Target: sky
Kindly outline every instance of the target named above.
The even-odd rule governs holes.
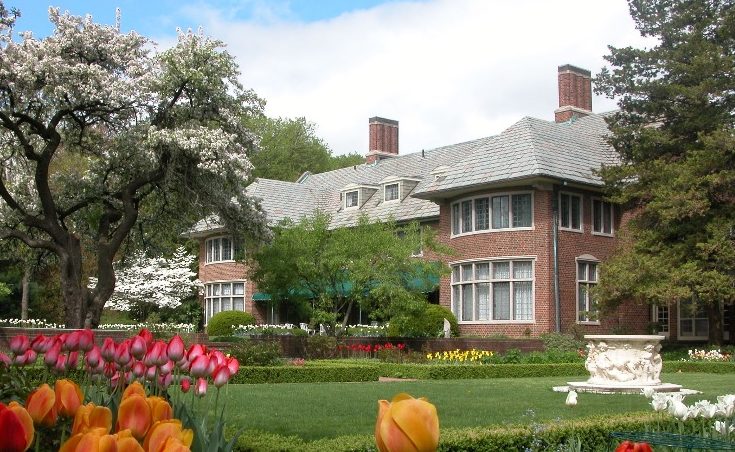
[[[266,114],[272,117],[305,118],[316,125],[316,132],[335,154],[368,152],[368,118],[378,116],[399,121],[401,155],[498,134],[526,115],[553,121],[553,110],[558,107],[557,66],[569,63],[599,73],[610,45],[643,47],[646,43],[635,28],[625,0],[177,0],[4,0],[6,7],[17,7],[22,13],[15,30],[30,30],[39,39],[53,32],[47,13],[49,4],[76,15],[91,14],[96,22],[115,24],[115,7],[121,8],[121,29],[125,32],[133,30],[154,40],[163,49],[175,43],[177,27],[198,29],[225,42],[241,68],[241,82],[266,100]],[[616,108],[614,100],[594,96],[593,111],[602,112]]]

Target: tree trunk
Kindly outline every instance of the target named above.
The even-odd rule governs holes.
[[[69,234],[66,245],[63,249],[63,253],[59,254],[60,275],[62,295],[64,302],[65,322],[67,328],[83,328],[87,311],[87,303],[88,291],[83,281],[81,243],[79,239],[73,235]]]
[[[354,300],[350,299],[347,305],[346,311],[342,322],[342,329],[346,328],[354,304]]]
[[[709,324],[709,337],[708,341],[710,345],[715,345],[722,346],[724,341],[723,326],[723,315],[720,303],[715,302],[706,304],[705,308],[707,313]]]
[[[24,271],[21,283],[21,320],[28,320],[28,311],[29,289],[31,275],[32,271],[30,265],[25,265]]]

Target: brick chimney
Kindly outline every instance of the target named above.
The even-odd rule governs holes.
[[[370,164],[382,159],[393,157],[397,156],[399,151],[398,132],[398,121],[383,118],[375,116],[369,119],[369,151],[366,157],[366,163]]]
[[[558,67],[558,82],[559,108],[555,110],[555,122],[564,122],[576,117],[580,117],[592,114],[591,72],[568,64]]]

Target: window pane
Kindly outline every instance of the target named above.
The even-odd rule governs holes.
[[[475,279],[478,280],[488,280],[489,278],[489,263],[478,263],[476,264],[475,265]]]
[[[493,229],[509,228],[509,215],[508,196],[498,196],[492,198],[492,225]]]
[[[531,194],[524,194],[520,195],[512,195],[513,227],[529,227],[532,225],[531,204]]]
[[[452,287],[452,312],[456,318],[460,318],[460,312],[459,308],[460,302],[460,287],[461,286],[457,285]]]
[[[529,261],[513,261],[513,279],[528,279],[532,278],[532,263]]]
[[[477,302],[476,310],[477,314],[477,320],[489,320],[490,306],[489,301],[490,297],[489,288],[489,283],[481,283],[475,285],[476,294]]]
[[[493,279],[510,279],[510,262],[494,262],[493,265]]]
[[[593,214],[593,232],[602,232],[602,211],[601,213],[602,208],[600,200],[592,200]]]
[[[462,201],[462,232],[472,232],[472,201]]]
[[[240,297],[236,297],[234,298],[233,299],[233,309],[239,311],[244,311],[244,298]]]
[[[588,272],[589,270],[588,280],[591,282],[596,282],[597,280],[597,274],[596,270],[597,266],[596,264],[589,263],[591,264],[588,264]]]
[[[506,282],[502,283],[493,283],[493,320],[510,320],[510,282]]]
[[[207,296],[211,296],[212,294],[212,286],[213,285],[210,284],[206,285],[206,294]]]
[[[396,200],[399,198],[399,188],[398,184],[391,184],[385,186],[385,201]]]
[[[587,264],[579,261],[578,266],[577,279],[580,281],[586,281],[587,279]]]
[[[570,196],[566,194],[560,194],[560,226],[564,228],[569,228],[571,223],[570,222],[570,209],[569,200]]]
[[[223,295],[231,295],[231,284],[227,283],[228,284],[222,284],[222,288],[221,293]]]
[[[475,205],[475,230],[485,230],[489,229],[489,198],[481,198],[474,201]]]
[[[460,266],[454,266],[452,269],[452,282],[459,282],[460,280]]]
[[[707,318],[703,319],[699,318],[695,319],[695,323],[694,328],[695,328],[694,333],[695,336],[706,337],[708,336],[708,329],[709,323]]]
[[[231,260],[232,258],[232,253],[231,240],[228,238],[222,238],[221,240],[222,252],[222,260]]]
[[[232,309],[232,299],[228,297],[222,299],[222,310],[225,311],[231,311]]]
[[[214,284],[213,287],[213,295],[220,295],[220,284]]]
[[[683,318],[681,319],[680,320],[680,335],[685,336],[693,336],[693,322],[691,318]]]
[[[452,205],[452,233],[456,235],[460,233],[460,227],[459,229],[460,221],[460,207],[458,203]]]
[[[219,311],[220,313],[220,300],[219,298],[215,298],[214,300],[213,298],[213,312],[212,310],[213,315],[218,313]]]
[[[603,205],[603,232],[608,234],[612,233],[612,209],[610,203],[604,202]]]
[[[472,284],[462,285],[462,321],[469,321],[473,320],[472,313],[473,303],[472,288]]]
[[[462,281],[468,281],[473,280],[473,268],[472,264],[467,264],[469,265],[462,265]]]
[[[346,207],[354,207],[358,205],[358,191],[351,191],[346,193]]]
[[[588,310],[587,301],[587,288],[585,284],[578,284],[578,302],[579,320],[584,321],[587,319],[586,312]]]
[[[532,282],[528,281],[514,282],[514,320],[531,320],[533,315],[532,310],[533,303],[532,296]]]
[[[244,283],[234,283],[233,285],[234,289],[233,293],[236,295],[243,295],[244,293]]]
[[[213,258],[213,248],[212,250],[213,245],[213,241],[211,239],[206,241],[206,247],[205,245],[206,251],[206,262],[211,262]]]
[[[571,196],[571,228],[576,229],[581,229],[581,198],[577,196]]]
[[[210,299],[206,299],[205,302],[205,319],[208,323],[208,321],[211,316],[211,301]]]

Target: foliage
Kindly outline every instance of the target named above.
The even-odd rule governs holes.
[[[458,350],[429,353],[426,356],[427,361],[431,362],[435,362],[443,364],[481,364],[494,355],[493,351],[483,350],[478,350],[474,349],[462,351],[458,349]]]
[[[248,340],[236,343],[229,348],[230,355],[238,359],[242,366],[274,366],[283,364],[280,343],[273,341],[255,341]]]
[[[255,239],[269,236],[261,209],[244,192],[251,166],[246,154],[253,148],[253,135],[241,124],[244,118],[262,111],[263,102],[239,83],[237,67],[232,57],[221,49],[222,43],[198,34],[180,33],[177,44],[164,51],[156,51],[150,41],[134,32],[123,33],[116,27],[95,24],[90,18],[70,16],[52,8],[48,13],[56,31],[41,41],[23,33],[21,42],[4,42],[0,47],[0,157],[6,170],[0,173],[0,238],[14,238],[33,248],[45,249],[58,256],[65,306],[65,324],[74,327],[97,324],[104,304],[114,291],[113,259],[124,253],[131,237],[177,236],[210,211],[236,236]],[[87,271],[98,278],[96,286],[90,290],[86,286]]]
[[[455,315],[447,308],[443,306],[434,304],[427,304],[422,312],[411,316],[403,314],[397,315],[391,318],[387,334],[391,337],[443,337],[444,319],[447,319],[450,323],[451,337],[459,337],[459,327]]]
[[[201,285],[197,278],[197,273],[191,269],[197,261],[197,257],[188,253],[184,247],[178,247],[170,257],[161,256],[147,257],[143,251],[136,252],[128,262],[118,262],[114,265],[116,281],[114,292],[105,305],[106,308],[121,311],[130,311],[131,305],[143,303],[152,304],[158,307],[173,308],[179,307],[183,298],[190,297]],[[90,288],[97,286],[97,278],[90,278]]]
[[[334,357],[337,345],[337,341],[335,337],[329,336],[315,335],[307,338],[306,343],[306,357],[310,359],[324,359]]]
[[[232,383],[245,383],[249,384],[268,383],[313,383],[336,382],[354,382],[377,381],[381,374],[377,366],[364,364],[363,365],[349,364],[336,365],[314,366],[309,365],[299,366],[242,366],[237,374],[232,378]]]
[[[319,173],[364,163],[364,158],[356,154],[352,154],[344,156],[332,156],[331,151],[323,140],[316,136],[314,124],[306,121],[303,117],[294,119],[280,118],[274,119],[263,116],[258,116],[247,121],[247,125],[259,138],[259,150],[250,157],[254,168],[251,176],[255,177],[287,181],[296,181],[304,172]]]
[[[421,233],[418,225],[414,223],[400,228],[392,221],[372,221],[362,215],[354,227],[332,229],[330,216],[319,212],[314,217],[303,218],[297,223],[287,220],[280,224],[272,243],[257,250],[251,255],[251,277],[262,291],[270,293],[275,303],[288,300],[294,302],[313,300],[315,311],[312,318],[312,325],[323,324],[330,332],[339,319],[345,327],[351,314],[358,306],[378,317],[388,318],[400,312],[412,313],[421,311],[426,303],[424,294],[430,281],[437,279],[447,268],[436,263],[410,257],[419,243],[430,249],[441,250],[429,231]],[[424,282],[417,285],[415,281]]]
[[[609,117],[610,141],[620,157],[620,164],[604,168],[601,173],[611,200],[632,209],[636,216],[628,223],[624,249],[602,266],[596,296],[609,309],[627,300],[664,305],[687,300],[706,310],[710,321],[710,342],[722,344],[722,304],[735,302],[735,287],[732,283],[735,267],[735,95],[732,72],[735,62],[735,9],[732,1],[697,0],[682,2],[655,0],[644,2],[630,0],[630,12],[641,35],[655,39],[653,45],[643,49],[610,47],[610,54],[605,57],[612,68],[604,68],[597,78],[597,91],[618,99],[620,110]]]
[[[570,334],[556,333],[545,333],[539,336],[547,351],[570,352],[576,352],[581,349],[584,350],[585,346],[585,342]]]
[[[304,330],[293,325],[287,324],[282,325],[278,324],[271,325],[265,324],[251,324],[249,325],[239,325],[233,329],[233,334],[236,336],[248,336],[252,337],[265,336],[306,336],[308,333]]]
[[[214,336],[228,336],[233,335],[235,328],[241,325],[255,324],[255,319],[252,314],[241,311],[222,311],[211,317],[207,325],[207,334]]]

